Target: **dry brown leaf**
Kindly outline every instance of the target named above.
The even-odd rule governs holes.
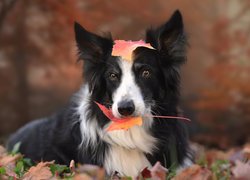
[[[245,158],[250,159],[250,144],[246,144],[243,149],[242,151]]]
[[[85,174],[81,173],[83,174],[78,174],[74,176],[73,180],[92,180],[93,178],[86,174]],[[99,180],[99,179],[98,178],[98,180]]]
[[[18,161],[22,156],[21,154],[9,155],[4,147],[0,146],[0,166],[3,166],[4,167],[6,171],[6,175],[10,176],[11,177],[17,178],[17,176],[14,171],[14,170],[16,166],[16,161]],[[5,177],[1,177],[2,179]]]
[[[228,160],[229,158],[229,154],[226,153],[222,151],[216,150],[210,150],[206,152],[205,155],[208,165],[210,166],[214,161],[219,160]]]
[[[235,166],[232,169],[232,173],[234,177],[234,178],[239,179],[246,180],[250,180],[250,163],[248,162],[249,163],[244,163],[238,160],[238,161],[235,162]]]
[[[53,162],[41,162],[35,166],[31,167],[28,171],[28,172],[25,173],[23,177],[23,180],[30,180],[47,179],[51,179],[53,175],[52,174],[50,170],[49,165],[53,164],[55,162],[51,161]]]
[[[71,159],[69,167],[71,171],[75,171],[75,162],[76,161],[72,160]]]
[[[0,158],[0,166],[3,166],[5,168],[6,172],[7,175],[12,177],[17,178],[17,176],[14,172],[14,170],[16,166],[16,161],[22,157],[22,155],[21,154],[18,154],[14,155],[6,155]]]
[[[202,166],[197,165],[193,165],[183,170],[178,174],[174,177],[174,180],[211,180],[212,178],[212,173],[209,169],[201,167]]]
[[[100,179],[104,179],[105,175],[105,171],[104,169],[94,165],[89,165],[85,164],[87,165],[82,165],[78,166],[78,168],[76,170],[77,173],[83,174],[87,174],[91,176],[92,177],[94,177],[99,180]]]
[[[166,175],[168,171],[168,169],[167,169],[160,164],[160,162],[158,162],[150,169],[151,173],[151,179],[154,180],[164,180],[166,179]]]
[[[16,154],[14,155],[10,155],[2,156],[0,159],[0,165],[2,166],[6,166],[10,164],[15,164],[17,160],[21,158],[23,156],[20,154]]]
[[[2,146],[0,146],[0,158],[5,155],[6,155],[6,149]]]

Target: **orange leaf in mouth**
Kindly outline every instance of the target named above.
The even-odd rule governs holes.
[[[112,121],[108,128],[106,129],[107,131],[120,130],[127,130],[132,127],[136,125],[141,126],[142,124],[142,117],[131,117],[121,118],[117,118],[113,115],[112,110],[107,108],[99,103],[95,102],[103,113],[107,117]]]
[[[142,117],[131,117],[121,118],[117,118],[113,115],[112,110],[107,108],[99,103],[95,102],[103,113],[104,113],[105,116],[109,118],[112,122],[108,128],[107,127],[107,131],[118,130],[127,130],[132,127],[136,125],[141,126],[142,124]],[[172,119],[181,120],[189,122],[191,122],[192,121],[188,118],[177,116],[170,116],[152,115],[146,115],[143,117],[148,117],[166,119]]]
[[[132,127],[136,125],[141,126],[142,124],[142,117],[133,117],[129,118],[125,118],[127,119],[123,122],[115,122],[111,123],[109,127],[108,126],[107,131],[120,130],[127,130]]]

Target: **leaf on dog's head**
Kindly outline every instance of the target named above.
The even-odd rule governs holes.
[[[146,43],[142,40],[138,41],[131,41],[119,40],[115,40],[112,52],[113,57],[114,56],[120,56],[125,60],[131,61],[132,60],[133,52],[137,47],[146,47],[151,49],[155,49],[148,43]]]

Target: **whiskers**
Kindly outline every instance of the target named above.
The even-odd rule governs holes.
[[[161,105],[165,104],[167,103],[156,102],[158,101],[153,101],[145,100],[145,103],[149,106],[151,107],[150,112],[152,114],[147,114],[143,116],[146,117],[151,117],[163,119],[171,119],[182,120],[187,122],[191,122],[192,121],[188,118],[180,116],[165,115],[161,115],[160,110],[165,110],[165,107]],[[153,106],[154,110],[152,108]]]

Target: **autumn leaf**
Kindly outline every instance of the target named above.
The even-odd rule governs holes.
[[[209,166],[215,161],[218,160],[225,160],[229,159],[229,155],[226,153],[222,151],[216,150],[210,150],[205,153],[206,160]]]
[[[238,160],[238,161],[235,162],[235,167],[232,168],[232,173],[234,177],[234,178],[239,179],[249,180],[250,178],[250,163],[248,162],[249,163],[244,163]]]
[[[138,41],[130,41],[120,40],[116,40],[115,39],[113,48],[112,53],[113,56],[120,56],[125,60],[131,61],[133,56],[133,51],[138,47],[146,47],[151,49],[155,49],[148,43],[146,43],[142,40]]]
[[[32,167],[28,170],[29,171],[25,173],[23,177],[23,180],[28,180],[45,179],[51,179],[53,175],[51,171],[49,166],[53,164],[54,162],[52,161],[50,162],[41,162],[39,163],[35,166]]]
[[[103,113],[107,117],[112,121],[113,121],[106,130],[108,131],[119,130],[127,130],[132,127],[136,125],[141,126],[142,124],[142,117],[131,117],[121,118],[117,118],[113,115],[112,110],[107,108],[103,105],[97,102],[95,102]],[[152,117],[166,119],[171,119],[184,120],[188,122],[192,121],[191,120],[187,118],[183,117],[173,116],[169,116],[151,115],[145,115],[145,117],[149,117],[154,118]]]
[[[141,176],[144,178],[151,178],[151,172],[150,171],[147,167],[145,168],[141,171]]]
[[[132,117],[134,118],[130,118],[130,119],[123,122],[115,122],[111,123],[107,129],[107,131],[120,130],[127,130],[132,127],[136,125],[141,126],[142,124],[142,118],[140,117]]]
[[[160,162],[157,162],[151,169],[145,168],[141,171],[141,175],[143,179],[146,179],[151,178],[153,180],[163,180],[163,179],[165,180],[168,172],[168,168],[167,170],[166,168],[162,166]]]
[[[112,121],[108,128],[106,129],[107,131],[120,130],[127,130],[132,127],[136,125],[141,126],[142,124],[142,117],[136,117],[118,118],[114,117],[114,116],[111,109],[106,108],[105,106],[100,104],[100,103],[95,102],[103,113],[107,117]]]
[[[245,158],[250,159],[250,144],[246,144],[243,149],[242,151]]]
[[[93,178],[87,174],[84,174],[83,173],[75,175],[73,179],[76,180],[93,180]]]
[[[23,156],[21,154],[17,154],[15,155],[9,155],[3,156],[0,160],[0,165],[2,166],[6,166],[10,164],[15,164],[17,160],[21,158]]]
[[[69,167],[71,171],[75,171],[75,162],[76,161],[72,160],[71,159]]]
[[[105,171],[104,169],[94,165],[88,165],[84,164],[86,165],[80,165],[76,170],[76,172],[79,174],[75,176],[74,175],[74,180],[77,179],[81,180],[81,177],[86,177],[87,180],[90,176],[92,180],[94,176],[96,180],[97,179],[105,179]]]
[[[150,169],[151,173],[151,178],[154,180],[161,180],[166,179],[166,174],[167,176],[168,169],[167,169],[160,164],[160,162],[158,162]]]
[[[174,177],[174,180],[208,180],[212,179],[212,173],[209,169],[201,167],[202,166],[197,165],[193,165],[183,170],[178,174],[176,175],[178,176]]]
[[[4,147],[2,146],[0,146],[0,158],[6,154],[6,151]]]

